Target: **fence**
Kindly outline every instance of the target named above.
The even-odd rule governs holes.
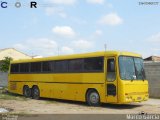
[[[3,72],[0,72],[0,86],[7,86],[8,82],[8,74]]]
[[[147,62],[149,63],[144,63],[145,66],[146,76],[148,80],[149,84],[149,91],[150,97],[160,98],[160,62]]]

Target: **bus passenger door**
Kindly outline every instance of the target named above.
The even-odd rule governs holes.
[[[117,83],[117,79],[116,64],[116,58],[114,57],[109,57],[108,59],[107,57],[106,63],[107,61],[106,66],[106,101],[109,103],[113,103],[117,102],[117,96],[118,98],[117,92],[118,94],[117,87],[118,89]]]

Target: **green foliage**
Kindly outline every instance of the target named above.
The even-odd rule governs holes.
[[[9,68],[10,62],[12,59],[11,57],[3,57],[5,58],[1,61],[2,63],[0,66],[0,71],[4,72],[8,72]]]

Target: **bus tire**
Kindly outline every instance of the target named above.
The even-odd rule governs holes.
[[[89,106],[99,106],[100,104],[100,97],[97,91],[93,89],[91,89],[87,91],[86,97],[86,101]]]
[[[31,97],[31,90],[28,85],[25,85],[23,88],[23,95],[27,98]]]
[[[38,87],[39,86],[33,86],[32,89],[32,98],[38,100],[40,97],[40,91]]]

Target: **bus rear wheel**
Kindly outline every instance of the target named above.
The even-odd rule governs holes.
[[[32,91],[32,98],[38,100],[40,97],[40,91],[38,87],[39,86],[33,86]]]
[[[88,90],[86,97],[86,101],[89,106],[99,106],[100,104],[100,97],[97,91],[93,89],[89,89],[91,90]]]
[[[23,88],[23,95],[27,98],[31,97],[31,90],[28,85],[25,85]]]

